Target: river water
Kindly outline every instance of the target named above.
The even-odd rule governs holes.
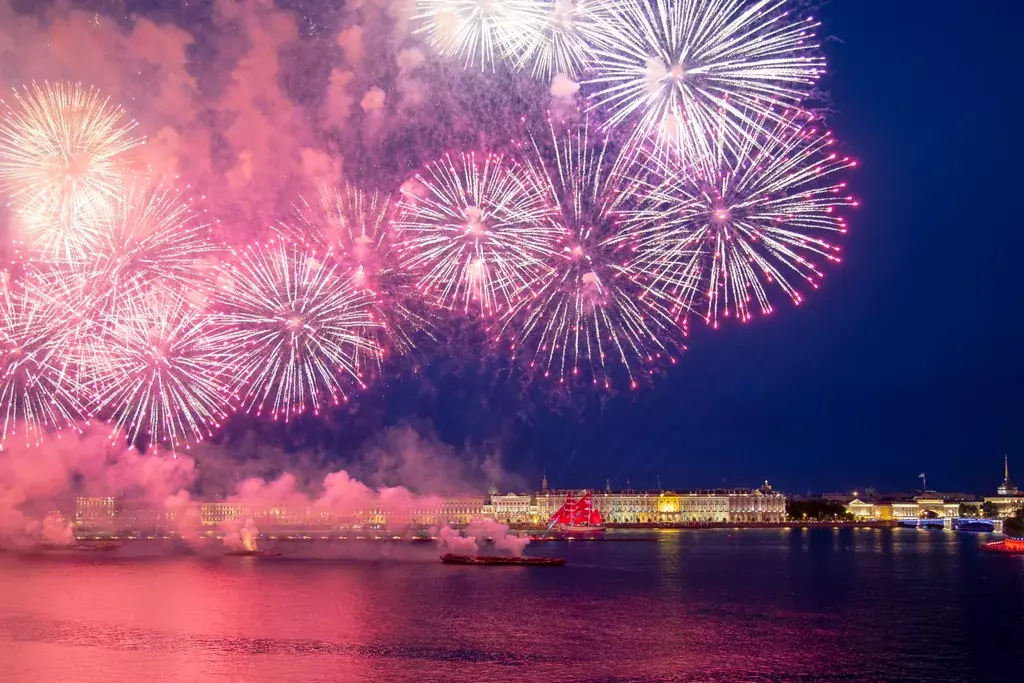
[[[570,563],[562,568],[441,566],[432,548],[396,544],[282,547],[292,557],[256,558],[172,554],[156,543],[128,544],[111,553],[0,555],[0,681],[184,681],[897,681],[1018,680],[1024,670],[1024,558],[978,552],[983,536],[911,530],[768,530],[658,531],[656,543],[553,543],[530,546],[527,554],[565,556]]]

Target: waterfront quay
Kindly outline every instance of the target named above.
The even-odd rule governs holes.
[[[545,478],[540,491],[532,493],[500,493],[494,487],[485,495],[466,495],[422,498],[402,507],[375,504],[359,510],[349,510],[342,513],[266,503],[256,506],[237,500],[200,502],[181,509],[164,508],[146,502],[122,499],[118,497],[78,497],[73,518],[76,533],[127,530],[160,536],[183,529],[213,530],[252,519],[258,526],[307,532],[313,536],[341,531],[383,529],[428,529],[449,526],[457,528],[484,521],[498,522],[520,530],[543,530],[570,493],[577,494],[581,491],[549,490]],[[593,503],[608,527],[639,528],[750,524],[779,524],[786,521],[786,497],[765,485],[758,489],[727,489],[683,492],[629,490],[592,492]]]

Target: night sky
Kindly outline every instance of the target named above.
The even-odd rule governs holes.
[[[844,260],[802,307],[780,306],[777,315],[745,325],[693,332],[687,357],[650,388],[596,405],[544,415],[543,406],[531,412],[530,423],[510,425],[491,409],[439,410],[432,418],[442,438],[451,441],[501,435],[506,465],[534,477],[545,469],[553,485],[600,486],[610,476],[613,486],[655,486],[658,474],[665,488],[756,484],[765,479],[790,492],[849,490],[866,486],[899,492],[919,485],[918,473],[926,472],[930,489],[995,493],[1006,452],[1024,481],[1024,453],[1020,434],[1022,329],[1018,280],[1022,224],[1016,204],[1021,146],[1016,130],[1022,108],[1017,7],[1003,2],[1004,12],[988,3],[857,1],[831,2],[819,14],[828,40],[830,125],[860,163],[850,182],[863,206],[851,213]],[[449,397],[473,405],[473,391],[453,391]]]
[[[697,326],[680,363],[633,392],[610,393],[582,387],[569,398],[554,395],[541,383],[525,385],[501,372],[502,358],[479,352],[483,340],[456,334],[442,354],[424,353],[424,367],[414,376],[408,368],[359,396],[352,407],[320,419],[305,418],[286,428],[246,418],[231,422],[220,442],[258,438],[296,452],[315,450],[340,467],[389,428],[407,425],[474,461],[497,454],[520,488],[537,486],[544,472],[555,487],[615,486],[686,488],[759,485],[765,479],[785,491],[911,490],[925,471],[932,489],[992,493],[1001,479],[1004,453],[1024,484],[1024,442],[1019,435],[1022,329],[1016,259],[1021,255],[1021,218],[1016,206],[1021,144],[1016,129],[1021,110],[1020,8],[1016,4],[899,0],[833,0],[818,12],[830,72],[822,84],[827,120],[845,149],[860,165],[847,176],[861,207],[847,212],[851,233],[844,238],[844,263],[830,268],[821,288],[795,308],[775,289],[776,314],[744,325],[727,324],[717,332]],[[172,5],[171,19],[197,13],[193,23],[202,24],[202,7],[163,0],[128,5],[159,15]],[[281,0],[277,4],[301,14],[312,3],[326,16],[339,13],[338,5]],[[312,35],[333,30],[328,20],[305,28]],[[199,45],[198,56],[219,47]]]

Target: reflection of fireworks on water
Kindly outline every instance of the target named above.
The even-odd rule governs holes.
[[[534,8],[538,19],[536,29],[520,31],[512,59],[516,68],[529,70],[534,77],[546,82],[551,80],[556,74],[562,74],[574,80],[589,67],[593,58],[590,35],[596,27],[598,2],[592,0],[524,0]]]
[[[426,41],[444,56],[458,58],[466,67],[476,67],[482,70],[493,70],[503,57],[516,51],[516,46],[525,36],[537,34],[545,18],[538,4],[532,0],[417,0],[414,19],[422,24],[415,32],[424,35]]]
[[[707,137],[720,130],[730,149],[764,139],[752,122],[770,126],[788,120],[775,112],[779,104],[796,105],[824,71],[824,59],[818,56],[813,32],[817,25],[812,20],[793,21],[785,9],[785,0],[655,0],[624,0],[602,6],[602,18],[595,33],[595,75],[587,82],[598,87],[593,97],[595,105],[608,111],[610,127],[637,116],[636,139],[654,138],[658,145],[670,145],[697,154],[711,152]]]
[[[51,257],[77,259],[87,252],[96,236],[94,219],[102,215],[122,184],[125,176],[124,153],[142,142],[131,134],[136,123],[127,120],[124,110],[111,104],[95,90],[77,84],[31,84],[22,92],[15,92],[13,100],[0,117],[0,185],[9,192],[34,248]]]
[[[533,364],[541,366],[546,376],[553,373],[562,380],[579,372],[581,364],[588,366],[595,385],[601,376],[606,386],[610,383],[608,376],[610,362],[621,363],[635,388],[635,365],[669,355],[669,347],[680,349],[682,332],[666,308],[637,284],[631,271],[622,265],[614,240],[621,217],[621,204],[634,193],[635,187],[611,174],[606,143],[594,146],[586,125],[560,137],[552,130],[554,165],[534,140],[532,170],[560,212],[554,219],[566,229],[561,251],[552,257],[553,271],[537,288],[536,295],[510,310],[502,328],[531,348]]]
[[[356,348],[360,367],[365,359],[378,365],[386,348],[402,354],[415,347],[414,336],[419,333],[431,334],[432,323],[427,316],[416,312],[419,296],[413,276],[400,265],[390,220],[391,206],[388,198],[376,192],[368,193],[344,181],[338,188],[322,186],[319,203],[310,204],[303,198],[294,215],[294,222],[279,225],[276,229],[287,238],[311,246],[339,266],[339,276],[350,278],[352,285],[370,298],[377,323],[365,333],[376,341],[376,348]]]
[[[7,270],[0,273],[0,409],[3,419],[3,430],[0,434],[0,449],[21,430],[28,445],[37,445],[46,433],[70,427],[77,429],[76,421],[84,418],[86,412],[78,397],[78,387],[72,372],[68,341],[71,337],[69,321],[55,304],[34,296],[31,290],[12,282]]]
[[[238,252],[226,271],[215,296],[219,310],[215,315],[219,327],[218,342],[227,353],[227,362],[237,378],[237,391],[246,393],[239,397],[244,409],[287,419],[311,407],[316,414],[320,412],[323,395],[335,403],[348,399],[338,375],[348,375],[362,387],[358,362],[359,355],[380,352],[366,333],[377,324],[372,317],[370,297],[332,267],[316,259],[312,253],[294,245],[274,244],[267,247],[257,246]]]
[[[562,229],[549,220],[551,212],[541,187],[526,174],[499,156],[488,155],[482,159],[471,153],[453,157],[447,155],[403,187],[398,219],[395,223],[404,267],[418,274],[420,292],[449,310],[459,306],[466,312],[477,305],[485,315],[504,310],[524,296],[539,278],[551,272],[548,263],[562,235]]]
[[[847,185],[832,178],[834,174],[856,163],[831,151],[831,133],[818,131],[810,123],[798,128],[804,117],[797,115],[759,135],[763,122],[756,122],[743,138],[750,141],[733,152],[722,142],[713,156],[703,157],[684,170],[666,169],[667,180],[647,193],[644,208],[636,212],[621,239],[637,252],[631,265],[650,278],[650,286],[686,307],[700,296],[706,297],[705,321],[717,327],[720,318],[734,316],[749,321],[754,300],[764,315],[772,311],[767,286],[772,283],[798,304],[803,300],[792,279],[801,279],[814,289],[823,275],[815,261],[839,261],[839,248],[826,240],[830,233],[845,233],[847,225],[836,209],[857,204],[842,193]]]
[[[190,304],[183,296],[159,292],[125,296],[103,322],[107,330],[102,339],[92,335],[86,340],[83,355],[97,412],[115,426],[112,439],[124,433],[129,443],[137,443],[141,438],[176,449],[210,436],[225,418],[230,392],[224,359],[224,348],[215,338],[210,317]]]

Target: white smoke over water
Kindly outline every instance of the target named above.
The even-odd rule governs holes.
[[[481,520],[470,523],[464,531],[455,530],[448,526],[443,527],[438,533],[438,547],[442,552],[468,556],[486,555],[493,554],[492,549],[499,554],[507,554],[520,557],[530,541],[529,537],[510,533],[508,525],[488,520]]]

